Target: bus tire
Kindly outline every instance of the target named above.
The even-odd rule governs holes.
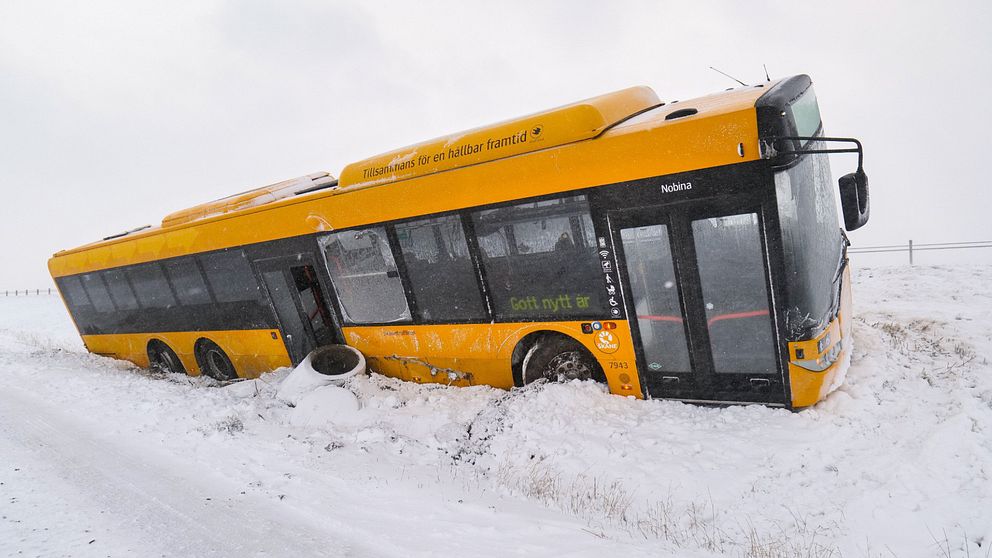
[[[203,338],[197,341],[195,348],[195,354],[201,373],[220,381],[232,380],[239,377],[234,366],[230,359],[223,350],[214,342],[205,338]]]
[[[523,384],[526,385],[542,379],[555,382],[565,382],[573,380],[594,380],[605,383],[605,377],[598,363],[585,347],[570,337],[558,334],[550,334],[539,339],[528,349],[524,357],[521,370]]]
[[[154,339],[149,342],[147,348],[147,353],[149,361],[149,366],[151,369],[167,373],[185,374],[186,370],[177,354],[166,344],[160,340]]]

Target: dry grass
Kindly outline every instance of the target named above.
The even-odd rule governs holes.
[[[807,517],[792,513],[792,523],[780,526],[773,532],[763,532],[752,524],[742,525],[732,513],[726,513],[716,507],[713,501],[677,504],[672,496],[635,507],[635,495],[618,480],[607,480],[581,475],[568,478],[545,462],[537,461],[522,468],[510,463],[502,463],[491,475],[491,481],[512,494],[541,502],[545,505],[585,520],[595,535],[605,537],[610,529],[633,536],[666,541],[675,548],[694,549],[749,558],[831,558],[841,556],[836,547],[828,542],[830,529],[813,523]]]

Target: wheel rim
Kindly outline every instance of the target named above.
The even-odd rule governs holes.
[[[231,367],[225,355],[216,350],[210,350],[207,354],[207,359],[208,365],[211,370],[217,379],[230,379],[232,376],[231,371]]]
[[[176,358],[169,349],[162,347],[150,351],[149,360],[150,368],[160,372],[169,373],[176,373],[183,370],[180,366]]]
[[[175,359],[171,353],[167,351],[164,351],[159,354],[159,365],[162,370],[166,372],[173,373],[178,372],[178,368],[176,365]]]
[[[545,375],[549,380],[556,381],[586,380],[592,378],[593,374],[592,368],[585,360],[581,352],[577,351],[569,351],[557,355],[550,360],[545,370]]]

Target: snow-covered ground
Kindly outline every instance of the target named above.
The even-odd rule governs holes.
[[[992,528],[992,267],[897,267],[860,270],[855,276],[856,349],[845,385],[816,407],[798,413],[761,407],[710,408],[663,401],[636,401],[606,394],[595,384],[545,385],[514,391],[415,385],[371,375],[350,382],[364,406],[355,416],[331,426],[298,426],[291,409],[273,397],[287,370],[225,387],[197,379],[154,374],[85,352],[57,297],[0,298],[0,556],[661,556],[991,556]]]

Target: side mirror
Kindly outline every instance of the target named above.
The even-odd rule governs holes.
[[[869,218],[869,206],[868,177],[861,167],[855,172],[844,175],[839,180],[839,185],[842,209],[846,231],[853,231],[865,225]]]

